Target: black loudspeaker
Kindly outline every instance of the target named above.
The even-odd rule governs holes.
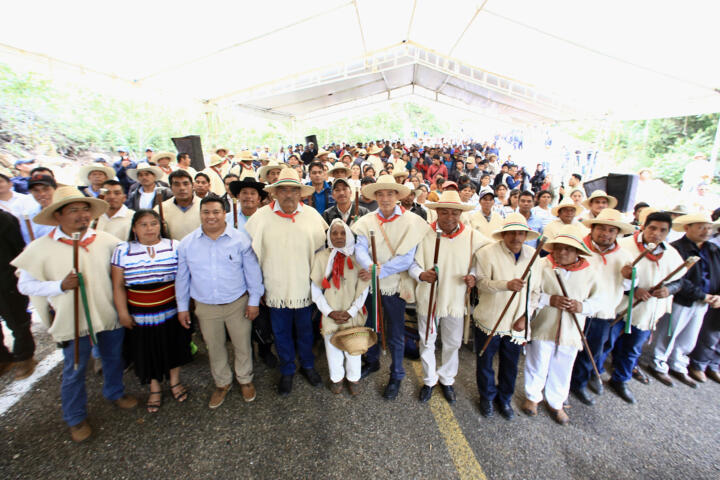
[[[188,153],[191,158],[191,165],[195,170],[200,171],[206,167],[202,148],[200,136],[194,135],[177,138],[171,138],[179,154],[180,153]]]
[[[313,143],[315,146],[319,148],[317,141],[317,136],[315,135],[310,135],[305,137],[305,144]]]
[[[611,173],[607,176],[591,180],[584,183],[584,187],[587,195],[590,196],[594,190],[603,190],[609,195],[614,197],[618,200],[618,204],[615,208],[622,212],[627,212],[632,211],[634,206],[638,183],[638,176],[633,174],[615,174]]]

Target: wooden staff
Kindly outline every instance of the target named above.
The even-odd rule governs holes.
[[[105,197],[108,191],[109,190],[105,188],[101,188],[99,194],[97,198],[101,200],[105,200]],[[99,221],[99,217],[98,217],[91,222],[90,228],[95,229],[97,226]]]
[[[154,200],[158,207],[158,211],[160,218],[161,224],[162,226],[165,222],[164,218],[163,205],[163,201],[158,188],[155,192]]]
[[[29,236],[31,241],[35,240],[34,232],[33,230],[31,221],[29,216],[28,215],[24,215],[24,219]]]
[[[381,337],[383,350],[386,350],[387,346],[386,341],[386,333],[384,321],[383,309],[380,290],[379,274],[375,277],[376,297],[378,305],[377,311],[378,317],[376,320],[380,324],[382,332]],[[377,253],[375,241],[375,232],[371,230],[370,235],[373,265],[379,266],[377,260]]]
[[[354,212],[354,220],[357,221],[359,217],[359,189],[356,189],[355,191]]]
[[[630,266],[633,267],[643,258],[650,253],[655,250],[656,246],[657,245],[653,243],[649,243],[644,251],[638,255],[638,257],[634,260]]]
[[[479,353],[479,357],[483,355],[503,318],[518,292],[515,291],[511,294],[510,298],[501,313],[493,328]],[[521,277],[524,282],[533,264],[539,255],[545,242],[545,238],[541,237],[538,241],[535,251]],[[529,319],[526,318],[526,330],[529,325]]]
[[[465,302],[466,311],[464,324],[463,343],[466,344],[469,342],[470,324],[470,319],[471,315],[470,308],[470,301],[471,289],[466,287]],[[472,248],[473,244],[473,234],[474,230],[471,229],[470,238],[470,257],[467,275],[469,275],[472,269],[473,257],[473,252]]]
[[[590,359],[596,376],[599,380],[601,377],[592,353],[590,349],[586,338],[577,318],[576,314],[573,312],[569,312],[574,322],[583,342],[587,354]],[[559,272],[558,269],[554,269],[554,272],[558,281],[561,290],[564,297],[569,298],[568,294]],[[558,346],[556,343],[556,351]]]
[[[79,286],[76,286],[73,291],[74,321],[74,370],[78,370],[79,366],[79,290]],[[80,233],[75,231],[72,235],[73,265],[73,273],[77,274],[79,271],[79,249]]]
[[[433,310],[433,298],[435,293],[435,289],[438,279],[431,283],[427,317],[425,333],[425,343],[427,344],[429,333],[430,328],[430,324],[432,320]],[[436,232],[436,237],[433,261],[433,270],[437,275],[437,267],[439,252],[440,243],[442,235],[442,231],[438,229]]]
[[[664,283],[668,281],[684,268],[690,269],[690,268],[701,259],[697,256],[691,256],[686,259],[683,263],[671,272],[659,282],[647,291],[652,292],[663,287]],[[611,326],[613,326],[623,319],[626,314],[625,312],[616,317],[616,319],[612,322]],[[632,308],[634,308],[642,302],[641,300],[635,299],[633,303]]]
[[[234,228],[237,229],[238,227],[238,213],[237,202],[237,198],[232,198],[232,202],[233,222]]]

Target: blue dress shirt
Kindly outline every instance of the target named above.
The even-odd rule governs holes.
[[[409,270],[413,263],[416,250],[417,247],[413,247],[410,251],[403,255],[398,255],[393,257],[384,264],[382,264],[379,277],[380,279]],[[369,252],[369,242],[368,238],[362,235],[358,235],[356,240],[355,251],[356,258],[361,267],[367,270],[373,265],[372,258]],[[400,207],[396,205],[393,215],[398,214],[402,214]],[[384,218],[387,218],[378,210],[369,214],[371,215],[377,213]]]

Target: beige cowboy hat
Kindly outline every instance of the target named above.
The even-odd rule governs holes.
[[[405,177],[409,177],[409,172],[410,171],[402,169],[404,170],[393,170],[393,172],[392,174],[394,178]]]
[[[357,150],[358,157],[360,155],[367,155],[368,153],[366,149],[362,149]]]
[[[367,352],[368,349],[377,343],[377,334],[371,329],[367,327],[355,327],[337,331],[331,338],[330,341],[334,346],[343,351],[347,352],[351,355],[361,355]]]
[[[332,174],[335,172],[340,171],[344,171],[349,176],[351,172],[351,169],[344,164],[340,162],[334,164],[327,172],[329,176],[333,176]]]
[[[677,217],[673,221],[672,229],[678,232],[684,232],[684,226],[689,225],[695,223],[707,223],[712,224],[713,228],[717,229],[720,225],[720,223],[715,223],[711,218],[709,213],[704,213],[698,212],[696,213],[688,214]]]
[[[548,251],[552,253],[554,245],[561,244],[573,247],[577,250],[579,255],[590,256],[591,252],[584,243],[582,239],[586,234],[584,229],[578,224],[570,224],[568,225],[563,225],[555,236],[544,244],[544,248]]]
[[[251,152],[247,150],[243,150],[233,159],[243,162],[250,162],[255,160]]]
[[[222,147],[216,147],[215,151],[214,152],[215,154],[219,154],[217,153],[222,150],[226,152],[226,154],[231,152],[229,148],[220,146]]]
[[[157,153],[156,153],[151,157],[150,162],[154,164],[157,164],[159,159],[165,158],[169,158],[171,162],[175,160],[177,155],[171,152],[159,152]]]
[[[407,186],[397,183],[392,175],[386,174],[380,176],[375,183],[365,185],[361,188],[361,192],[364,197],[374,200],[375,198],[375,193],[380,190],[393,190],[397,192],[399,198],[404,198],[410,194],[411,190]]]
[[[583,212],[583,208],[580,206],[575,204],[573,200],[568,196],[563,198],[563,200],[551,209],[551,214],[556,217],[558,216],[559,212],[562,208],[575,208],[575,216],[579,215]]]
[[[297,171],[293,168],[284,168],[281,172],[276,182],[270,185],[265,185],[264,190],[273,193],[276,188],[283,186],[297,187],[301,189],[301,196],[304,197],[311,195],[315,190],[313,186],[302,184],[299,178]]]
[[[372,147],[367,150],[367,154],[370,155],[375,155],[381,152],[382,150],[383,149],[377,146],[378,145],[373,145]]]
[[[659,209],[652,207],[647,207],[640,209],[640,211],[638,214],[638,223],[641,227],[644,225],[647,218],[650,214],[660,211]]]
[[[667,210],[667,213],[679,215],[685,215],[689,213],[690,213],[688,207],[682,204],[678,204],[671,209]]]
[[[604,190],[595,190],[587,199],[582,202],[582,204],[585,208],[589,210],[591,201],[597,198],[606,198],[608,201],[608,208],[615,208],[618,202],[616,198],[607,194]]]
[[[425,202],[424,207],[434,210],[441,208],[446,208],[464,211],[469,211],[474,209],[474,206],[462,203],[458,192],[453,190],[443,191],[437,202]]]
[[[599,213],[597,217],[590,219],[586,219],[582,221],[582,224],[589,228],[596,224],[609,225],[618,228],[621,234],[625,235],[633,233],[635,229],[633,226],[623,221],[621,212],[611,208],[605,208]]]
[[[208,167],[216,166],[222,164],[225,160],[225,158],[221,157],[220,156],[216,154],[212,154],[209,160]]]
[[[328,155],[328,159],[332,161],[333,161],[333,163],[338,161],[338,159],[335,153],[333,152],[329,152]]]
[[[315,155],[314,160],[319,158],[325,155],[329,155],[330,153],[330,152],[322,148],[319,148],[318,151],[319,152]]]
[[[502,233],[514,231],[522,231],[527,232],[526,240],[530,240],[537,239],[540,235],[539,233],[532,230],[528,226],[526,218],[520,213],[515,212],[509,214],[504,220],[503,226],[499,229],[494,231],[491,236],[495,240],[502,240]],[[443,192],[444,195],[447,192]]]
[[[128,169],[126,172],[128,177],[136,181],[138,180],[137,174],[142,171],[150,171],[155,177],[156,181],[161,179],[165,173],[158,167],[144,162],[139,164],[136,169]]]
[[[78,202],[84,202],[90,205],[92,219],[96,219],[108,210],[109,206],[107,202],[93,197],[87,197],[74,186],[59,186],[53,194],[52,203],[43,209],[33,218],[33,222],[43,225],[56,226],[58,224],[53,215],[57,210],[68,204]]]
[[[271,162],[261,167],[257,170],[258,178],[261,180],[265,179],[267,173],[273,170],[278,169],[282,170],[290,166],[284,163]]]
[[[103,165],[102,163],[97,162],[81,167],[78,173],[80,179],[84,180],[88,184],[90,183],[89,174],[94,171],[98,171],[106,174],[108,180],[115,178],[116,173],[113,167]]]

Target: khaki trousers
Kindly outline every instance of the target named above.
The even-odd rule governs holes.
[[[234,349],[235,365],[235,374],[239,384],[246,384],[252,382],[253,376],[253,365],[251,339],[252,323],[244,316],[248,300],[247,293],[229,304],[217,305],[206,304],[195,301],[196,306],[195,313],[197,315],[203,338],[208,348],[209,360],[212,375],[217,387],[223,387],[229,385],[232,381],[232,371],[228,362],[228,355],[226,345],[226,327]]]

